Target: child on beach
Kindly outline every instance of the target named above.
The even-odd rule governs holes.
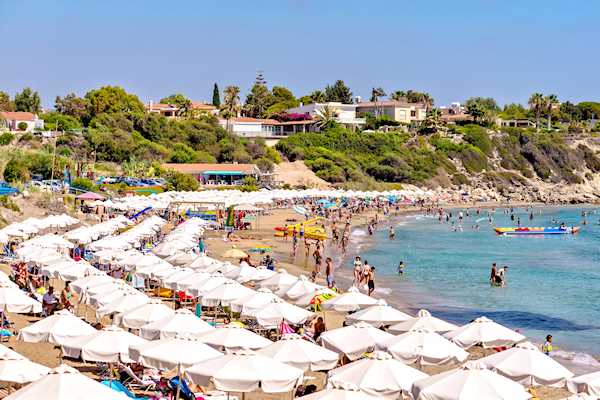
[[[331,257],[326,258],[326,265],[325,269],[327,285],[330,290],[334,285],[334,268],[333,261]]]

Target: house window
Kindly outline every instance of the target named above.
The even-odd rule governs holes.
[[[411,110],[411,117],[416,117],[416,110]]]

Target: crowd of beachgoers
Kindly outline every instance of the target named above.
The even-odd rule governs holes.
[[[578,377],[553,359],[551,337],[542,348],[532,345],[523,335],[482,316],[461,327],[432,316],[426,309],[412,315],[388,304],[375,289],[377,269],[349,248],[351,229],[362,224],[370,233],[385,228],[392,240],[396,232],[386,222],[399,213],[410,211],[439,213],[439,201],[425,192],[264,191],[248,194],[235,191],[208,192],[170,192],[147,197],[129,197],[90,204],[93,214],[76,219],[67,215],[28,219],[0,230],[0,240],[5,244],[0,282],[1,323],[0,374],[8,399],[116,399],[149,397],[159,399],[224,399],[228,398],[273,399],[296,397],[307,399],[530,399],[561,399],[578,392],[578,398],[598,398],[600,372]],[[353,274],[343,287],[335,281],[339,263],[334,254],[353,258]]]

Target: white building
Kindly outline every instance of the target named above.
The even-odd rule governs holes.
[[[36,129],[41,130],[44,126],[44,122],[42,119],[38,118],[37,114],[32,113],[28,112],[0,112],[0,120],[4,120],[0,124],[4,125],[4,127],[11,131],[18,131],[31,132]],[[27,125],[25,129],[20,129],[19,126],[23,124]]]
[[[219,122],[222,127],[229,130],[234,134],[242,137],[253,138],[268,138],[286,136],[281,133],[280,124],[278,121],[271,119],[258,119],[247,117],[236,117],[228,120],[226,119],[220,119]]]
[[[314,119],[328,106],[336,111],[337,115],[336,121],[341,124],[353,126],[360,126],[365,124],[365,118],[357,118],[356,110],[357,106],[356,104],[343,104],[339,102],[328,102],[326,103],[316,103],[304,105],[286,110],[287,113],[292,114],[307,114]]]

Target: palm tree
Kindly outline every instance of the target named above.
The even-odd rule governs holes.
[[[227,86],[224,91],[223,103],[221,107],[220,113],[223,117],[227,119],[227,130],[230,131],[230,122],[231,118],[238,116],[241,108],[240,103],[240,95],[239,97],[240,90],[238,86]]]
[[[379,87],[377,88],[373,88],[372,91],[371,99],[370,100],[375,103],[375,109],[376,117],[380,116],[381,114],[381,110],[379,106],[378,101],[380,97],[386,96],[386,94],[383,88]]]
[[[546,96],[545,100],[547,108],[548,117],[547,122],[547,129],[549,130],[551,129],[551,125],[552,113],[553,108],[559,101],[557,96],[553,94]]]
[[[441,111],[436,108],[428,110],[427,114],[426,119],[422,122],[420,131],[424,133],[429,134],[436,133],[440,128],[442,124],[441,119]]]
[[[394,101],[406,101],[406,97],[407,95],[405,91],[397,90],[398,91],[394,91],[390,96],[390,100],[391,99]]]
[[[329,127],[337,122],[337,118],[339,114],[337,109],[329,105],[326,105],[316,111],[316,125],[320,130]]]
[[[425,106],[427,114],[430,110],[432,106],[433,108],[434,102],[434,100],[432,96],[428,93],[423,93],[422,96],[422,101]]]
[[[542,110],[546,109],[545,105],[546,101],[542,93],[536,92],[531,95],[528,101],[529,108],[534,112],[536,119],[536,131],[539,132],[540,120]]]

